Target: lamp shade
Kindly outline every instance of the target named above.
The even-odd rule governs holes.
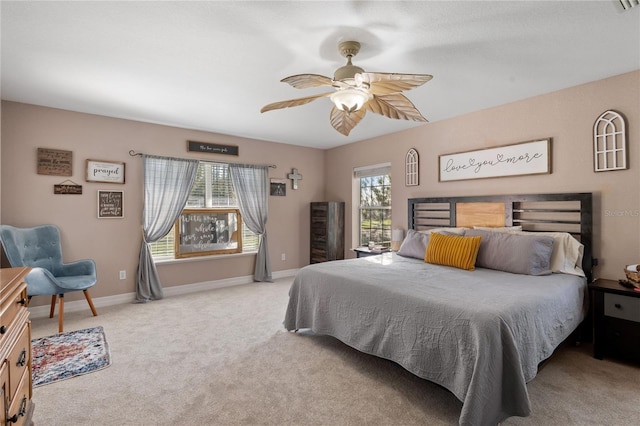
[[[354,88],[345,88],[337,91],[330,96],[330,98],[337,108],[343,111],[350,112],[356,111],[362,108],[366,102],[367,102],[373,97],[366,89]]]
[[[402,229],[397,228],[392,230],[391,250],[396,251],[398,251],[404,238],[404,233],[403,229]]]

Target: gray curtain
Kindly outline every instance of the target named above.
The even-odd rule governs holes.
[[[143,237],[140,252],[136,284],[136,301],[140,302],[161,299],[163,295],[162,286],[148,244],[163,238],[170,230],[186,204],[198,167],[198,160],[193,160],[143,155],[143,190],[144,194],[143,217]]]
[[[250,230],[259,235],[260,241],[256,261],[254,276],[254,281],[272,281],[271,268],[269,259],[266,227],[268,208],[268,166],[229,164],[230,174],[238,201],[241,215]]]

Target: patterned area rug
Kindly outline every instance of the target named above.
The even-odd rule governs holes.
[[[66,332],[46,337],[32,339],[32,369],[33,387],[39,386],[93,372],[108,367],[111,363],[109,347],[102,327],[94,327],[81,330]]]

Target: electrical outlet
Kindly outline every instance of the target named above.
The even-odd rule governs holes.
[[[126,272],[125,270],[121,270],[119,273],[119,279],[122,280],[126,279]]]
[[[284,253],[281,254],[281,259],[282,261],[286,261],[286,254]]]

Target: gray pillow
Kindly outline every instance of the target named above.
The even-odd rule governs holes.
[[[402,243],[400,248],[397,253],[398,255],[420,259],[424,259],[426,250],[429,240],[429,234],[424,234],[411,229],[410,229]]]
[[[548,236],[523,235],[474,229],[465,231],[465,236],[481,236],[482,238],[475,266],[519,274],[536,275],[548,275],[552,273],[550,263],[554,239]]]

